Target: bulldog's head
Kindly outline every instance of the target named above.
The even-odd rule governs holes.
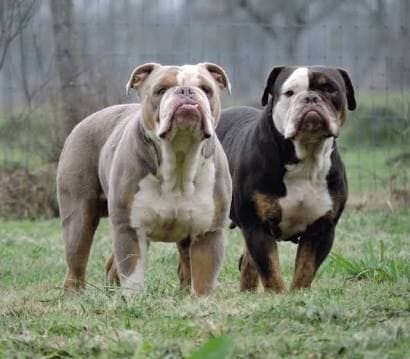
[[[172,66],[165,66],[155,63],[147,63],[134,69],[127,85],[127,91],[131,88],[135,89],[140,94],[143,116],[143,124],[146,131],[160,140],[170,141],[180,129],[187,130],[200,140],[211,137],[220,117],[220,90],[227,89],[230,93],[230,82],[225,72],[220,66],[210,63],[200,63],[196,65]]]
[[[277,129],[285,138],[307,143],[317,142],[329,137],[337,137],[346,118],[346,109],[353,111],[356,107],[354,90],[349,76],[345,70],[336,68],[314,66],[310,67],[293,67],[281,66],[273,69],[269,76],[262,99],[262,105],[266,105],[272,95],[272,118]]]

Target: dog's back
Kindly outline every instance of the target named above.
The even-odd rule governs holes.
[[[232,107],[222,111],[220,121],[216,129],[216,133],[222,145],[227,156],[232,177],[235,177],[235,170],[236,170],[243,153],[246,153],[246,149],[250,142],[251,134],[254,131],[261,113],[261,110],[251,107],[241,106],[239,107]]]
[[[98,166],[101,149],[115,129],[130,118],[130,117],[140,106],[136,104],[131,104],[127,105],[118,105],[105,108],[89,116],[78,124],[67,138],[60,158],[57,175],[58,198],[60,206],[60,213],[62,220],[72,215],[73,209],[71,205],[62,205],[62,202],[71,202],[65,198],[74,195],[80,199],[87,199],[94,200],[99,203],[102,191],[101,185],[98,176]],[[100,207],[106,207],[105,199],[103,200]],[[107,212],[105,208],[101,212]],[[70,194],[70,196],[65,196],[65,194]]]
[[[237,107],[231,107],[226,109],[222,111],[221,116],[216,132],[218,137],[221,142],[225,140],[225,137],[231,138],[235,136],[237,132],[242,130],[256,121],[260,115],[261,111],[255,108],[251,107],[243,106]]]

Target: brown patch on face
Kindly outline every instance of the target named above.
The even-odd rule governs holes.
[[[323,85],[327,83],[327,79],[325,75],[321,74],[322,75],[319,75],[317,80],[319,85]]]
[[[156,127],[159,123],[159,110],[161,101],[163,94],[158,94],[157,91],[162,88],[166,90],[177,85],[177,75],[178,71],[174,69],[172,70],[168,70],[163,73],[157,75],[153,75],[152,78],[148,79],[148,83],[145,85],[144,92],[145,95],[142,96],[142,112],[144,123],[145,128],[149,131],[155,131]]]
[[[239,267],[240,265],[240,291],[256,291],[258,286],[259,280],[259,276],[256,269],[253,264],[250,256],[247,250],[244,248],[244,252],[241,257]]]
[[[211,89],[211,93],[207,94],[208,99],[210,106],[211,112],[213,116],[214,122],[214,127],[216,127],[220,117],[221,108],[220,99],[219,89],[215,84],[215,82],[210,75],[205,75],[199,74],[198,76],[200,83],[199,82],[199,87],[204,86],[210,89]]]
[[[149,131],[154,131],[159,121],[159,116],[158,109],[155,110],[151,102],[151,100],[147,98],[146,100],[142,102],[142,111],[144,124],[145,128]]]
[[[309,288],[312,282],[316,271],[315,258],[315,251],[311,242],[309,241],[301,242],[298,246],[296,258],[295,263],[295,267],[293,280],[291,286],[291,290],[295,290],[305,288]]]
[[[162,86],[166,88],[169,88],[177,85],[177,70],[171,70],[173,71],[168,71],[163,75],[159,81],[159,85],[155,85],[158,86]]]
[[[346,109],[344,108],[339,112],[338,113],[338,118],[340,122],[340,125],[341,127],[344,123],[346,119]]]
[[[180,282],[181,289],[191,286],[191,279],[190,256],[190,247],[191,241],[189,238],[182,241],[177,242],[177,246],[179,254],[178,275]]]
[[[280,219],[281,215],[281,208],[277,200],[273,197],[269,195],[261,193],[256,190],[252,196],[258,216],[260,217],[263,222],[273,219]]]
[[[262,283],[266,291],[272,290],[277,293],[282,293],[285,289],[284,283],[280,269],[279,256],[278,252],[277,243],[274,241],[271,252],[269,255],[269,257],[271,264],[271,274],[269,278],[261,277]]]

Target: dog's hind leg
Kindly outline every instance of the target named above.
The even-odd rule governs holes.
[[[257,289],[259,282],[259,278],[258,273],[254,265],[251,257],[247,249],[244,247],[244,252],[241,256],[239,261],[240,279],[240,291],[254,291]]]
[[[98,198],[94,199],[84,199],[74,201],[68,197],[60,196],[60,204],[63,203],[64,213],[69,209],[69,214],[62,213],[63,236],[65,244],[65,256],[67,264],[67,271],[64,283],[64,289],[82,289],[85,285],[85,278],[86,268],[95,231],[98,225],[100,217],[100,203]]]
[[[218,230],[213,232],[209,232],[194,239],[191,244],[190,254],[191,264],[191,270],[192,282],[191,286],[193,294],[200,296],[209,294],[216,284],[217,277],[223,260],[224,255],[223,230]]]
[[[191,286],[191,278],[190,255],[190,250],[191,240],[192,239],[188,238],[176,243],[179,253],[178,276],[180,281],[181,289]]]
[[[265,290],[269,291],[273,290],[277,293],[284,292],[285,287],[281,273],[280,268],[277,244],[275,240],[261,229],[256,228],[252,230],[246,229],[242,229],[248,250],[252,258],[254,264],[258,272]]]

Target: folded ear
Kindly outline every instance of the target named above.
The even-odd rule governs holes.
[[[126,95],[128,95],[129,89],[132,88],[138,91],[141,87],[144,82],[147,78],[152,72],[153,70],[161,65],[157,63],[146,63],[135,68],[132,73],[126,86]]]
[[[262,106],[263,106],[267,105],[269,98],[269,94],[273,96],[274,96],[273,90],[273,86],[276,80],[276,79],[280,73],[285,67],[286,66],[280,66],[278,67],[274,67],[268,77],[266,84],[261,101]]]
[[[346,70],[339,68],[337,69],[343,78],[345,84],[347,101],[348,107],[349,110],[352,111],[356,109],[356,102],[354,90],[351,80]]]
[[[231,85],[228,77],[224,69],[218,65],[217,65],[213,63],[201,63],[200,65],[204,66],[212,76],[218,84],[219,88],[227,90],[229,95],[231,94]]]

